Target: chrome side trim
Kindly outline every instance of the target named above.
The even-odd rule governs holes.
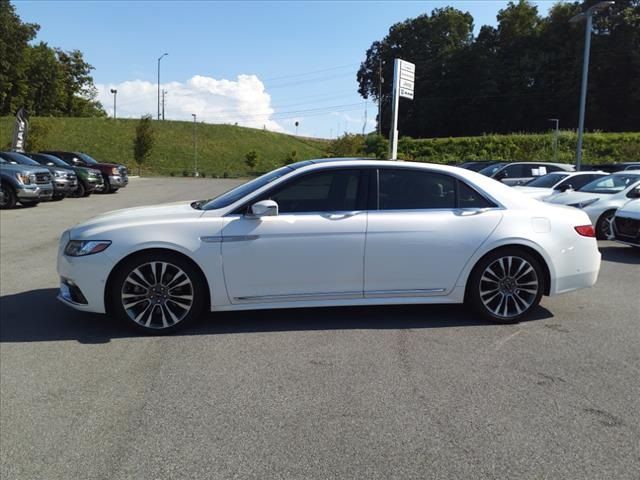
[[[435,288],[433,289],[421,289],[399,290],[388,290],[366,291],[364,292],[365,298],[378,297],[408,297],[429,296],[443,293],[447,290],[443,288]]]
[[[201,236],[200,239],[202,242],[209,243],[218,243],[222,242],[222,237],[220,236]]]
[[[339,292],[317,293],[302,293],[296,294],[276,295],[254,296],[246,296],[234,297],[234,300],[241,301],[272,301],[285,300],[283,301],[292,300],[292,301],[299,300],[307,300],[333,298],[339,299],[362,298],[362,294],[361,290],[356,292]]]
[[[242,236],[230,236],[226,237],[218,236],[204,236],[200,237],[200,241],[207,243],[235,242],[244,241],[256,240],[261,236],[257,235],[244,235]]]

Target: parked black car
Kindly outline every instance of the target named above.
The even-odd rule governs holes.
[[[586,165],[582,165],[581,170],[600,170],[609,173],[611,173],[628,170],[640,170],[640,162],[622,162],[618,163],[604,164]]]

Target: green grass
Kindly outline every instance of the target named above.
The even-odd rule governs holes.
[[[267,171],[284,164],[295,150],[297,160],[324,157],[327,142],[260,130],[228,125],[218,125],[197,123],[197,147],[198,171],[211,175],[236,177]],[[49,149],[56,150],[84,151],[98,160],[125,164],[134,172],[138,172],[133,157],[133,141],[137,120],[132,119],[32,117],[30,121],[30,136],[35,143],[35,150]],[[176,121],[153,122],[156,142],[150,157],[142,169],[143,174],[175,175],[180,177],[184,171],[194,172],[193,123]],[[10,145],[14,122],[13,117],[0,117],[0,147],[5,148]],[[245,154],[254,149],[258,154],[258,164],[251,173],[245,163]]]

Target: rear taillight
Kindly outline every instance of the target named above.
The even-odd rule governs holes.
[[[589,225],[578,226],[574,227],[577,233],[582,236],[595,238],[596,237],[595,230],[593,226],[594,225],[589,224]]]

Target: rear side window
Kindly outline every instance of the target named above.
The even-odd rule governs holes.
[[[600,178],[600,175],[592,175],[586,174],[584,175],[578,175],[570,177],[559,184],[554,188],[557,190],[564,186],[569,185],[575,190],[581,188],[588,183],[595,179]]]
[[[463,182],[458,180],[457,183],[457,208],[492,208],[497,206],[489,200]]]
[[[437,209],[455,208],[456,203],[455,192],[455,179],[446,175],[430,172],[425,172],[407,169],[382,169],[379,173],[379,210]]]

